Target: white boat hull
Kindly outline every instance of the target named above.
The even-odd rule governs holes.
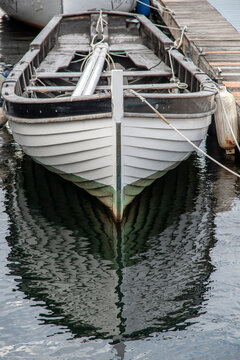
[[[117,156],[118,149],[116,145],[118,136],[116,124],[110,115],[105,117],[85,120],[79,120],[51,123],[26,123],[9,121],[15,141],[21,145],[25,153],[41,164],[84,189],[101,200],[112,212],[117,219],[117,192],[122,200],[121,214],[137,194],[156,179],[162,176],[169,170],[175,167],[182,161],[188,157],[193,150],[192,146],[160,119],[150,114],[138,117],[125,114],[122,123],[120,157],[122,163],[118,165]],[[205,137],[211,120],[211,113],[201,117],[184,118],[172,117],[169,121],[198,146]],[[117,179],[117,174],[120,174],[121,180]],[[117,166],[121,166],[120,172]]]
[[[55,16],[30,45],[30,49],[15,67],[2,87],[2,94],[5,101],[4,113],[9,123],[16,141],[23,149],[26,154],[52,171],[71,181],[97,198],[108,207],[117,221],[122,221],[124,209],[145,187],[187,158],[194,149],[187,139],[198,146],[205,137],[215,109],[215,87],[207,76],[175,49],[171,51],[170,57],[176,72],[174,83],[172,79],[173,71],[168,65],[169,57],[168,49],[173,43],[143,15],[94,11],[77,14]],[[161,114],[186,137],[181,136],[161,119]],[[98,25],[102,19],[102,38],[95,46],[91,45],[98,39]],[[113,60],[105,59],[104,49],[108,49],[108,58]],[[178,76],[183,83],[178,83]],[[114,66],[112,70],[110,60]]]
[[[59,14],[70,14],[75,12],[79,12],[94,9],[100,9],[122,11],[132,11],[136,4],[135,0],[86,0],[35,0],[31,1],[27,0],[0,0],[0,7],[6,14],[15,19],[40,28],[44,27],[50,20],[54,15]]]

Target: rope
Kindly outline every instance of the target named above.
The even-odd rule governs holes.
[[[153,23],[153,25],[155,25],[157,27],[165,28],[171,30],[183,31],[182,30],[182,28],[180,27],[173,27],[166,25],[162,25],[157,23]],[[197,31],[192,31],[188,29],[184,30],[189,34],[194,34],[203,35],[204,33],[205,32]]]
[[[89,60],[90,57],[93,53],[93,51],[89,52],[89,53],[85,58],[82,63],[80,69],[81,73],[83,70],[83,68],[88,60]]]
[[[172,57],[171,55],[171,51],[172,51],[174,47],[171,47],[168,52],[169,56],[170,65],[172,74],[172,81],[175,82],[176,82],[176,79],[173,67]]]
[[[172,78],[175,83],[176,81],[176,79],[173,67],[172,57],[171,53],[173,49],[179,50],[178,49],[181,47],[183,39],[184,32],[185,32],[187,28],[185,25],[181,32],[181,34],[179,38],[175,40],[174,45],[168,50],[170,65],[172,73]]]
[[[104,38],[102,34],[102,39],[96,43],[94,43],[95,38],[98,37],[98,34],[95,34],[93,37],[90,45],[93,50],[96,46],[97,45],[103,42],[104,40]]]
[[[181,132],[164,117],[159,111],[155,108],[142,96],[133,90],[129,90],[132,94],[138,98],[143,102],[147,104],[157,115],[159,117],[176,132],[183,138],[194,148],[201,153],[206,157],[224,169],[234,175],[240,178],[240,174],[238,174],[225,166],[213,158],[201,149],[190,140]]]
[[[175,49],[179,49],[181,47],[183,39],[183,34],[184,36],[185,31],[187,31],[187,26],[184,26],[181,32],[181,34],[179,38],[174,41],[174,47]],[[177,45],[178,40],[179,42]]]
[[[95,47],[103,42],[104,42],[104,25],[108,25],[108,23],[103,17],[102,8],[99,12],[99,16],[96,25],[96,33],[93,37],[90,45],[92,50],[89,53],[84,59],[81,65],[80,70],[82,72],[85,65],[86,64],[93,53]],[[114,61],[108,50],[105,60],[106,61],[108,65],[107,65],[110,70],[110,62],[111,64],[112,62],[114,70],[116,67]],[[99,36],[99,32],[102,32],[101,33],[102,39],[95,43],[94,44],[95,39]],[[115,55],[113,52],[112,55],[114,54]],[[99,30],[100,27],[100,31]]]
[[[80,54],[76,52],[76,55],[80,57],[80,56],[82,57],[76,60],[72,60],[71,63],[76,63],[84,61],[86,58],[87,57],[89,56],[87,55]]]
[[[109,58],[109,64],[111,62],[113,66],[114,69],[116,69],[116,66],[114,61],[112,57],[108,51],[107,56],[108,60]],[[108,66],[109,69],[111,69],[110,64]]]
[[[96,32],[97,32],[93,37],[90,45],[93,51],[95,47],[95,46],[103,42],[104,40],[104,34],[103,36],[104,29],[104,25],[106,25],[109,23],[105,20],[104,20],[102,12],[102,8],[99,12],[99,15],[96,26]],[[100,27],[102,39],[96,43],[94,45],[94,42],[95,38],[99,36],[99,27]]]

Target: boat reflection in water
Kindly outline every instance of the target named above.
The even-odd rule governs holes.
[[[214,243],[211,213],[204,175],[201,171],[197,158],[191,158],[144,190],[127,209],[124,221],[120,224],[114,224],[106,212],[106,208],[95,199],[83,191],[52,174],[28,158],[21,160],[21,171],[17,173],[7,187],[6,204],[10,220],[9,235],[7,239],[11,249],[8,260],[11,274],[16,278],[18,289],[25,293],[27,297],[41,302],[48,313],[39,315],[43,324],[54,324],[72,332],[74,337],[109,338],[114,340],[140,338],[156,332],[170,329],[182,329],[196,321],[201,312],[201,306],[208,283],[209,276],[213,270],[209,260],[209,251]]]

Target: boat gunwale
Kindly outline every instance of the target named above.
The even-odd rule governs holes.
[[[5,101],[13,103],[26,105],[35,104],[63,103],[69,103],[85,101],[98,100],[111,98],[111,94],[95,94],[90,96],[86,95],[86,96],[73,97],[69,96],[70,97],[54,98],[40,98],[36,99],[32,98],[26,98],[22,96],[16,95],[14,92],[14,95],[8,95],[7,96],[5,92],[4,97]],[[216,91],[206,90],[202,90],[197,92],[181,93],[149,93],[139,92],[138,94],[148,99],[150,98],[159,99],[186,99],[190,98],[195,99],[199,98],[210,97],[214,95]],[[124,95],[124,98],[135,98],[135,95],[129,93]],[[129,90],[126,91],[129,92]]]
[[[56,117],[30,118],[17,117],[8,114],[6,110],[3,107],[3,113],[7,120],[11,122],[31,124],[40,124],[57,123],[77,121],[96,120],[104,118],[112,118],[112,113],[110,112],[98,114],[81,115]],[[179,114],[169,113],[161,113],[168,119],[187,119],[200,118],[213,115],[216,110],[216,103],[213,108],[205,112],[188,114],[186,113]],[[136,117],[141,118],[160,118],[154,113],[138,113],[124,112],[124,117],[132,118]]]

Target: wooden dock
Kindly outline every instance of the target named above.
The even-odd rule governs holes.
[[[164,22],[168,27],[175,40],[180,38],[184,27],[187,27],[183,34],[181,49],[186,56],[192,59],[197,66],[218,82],[224,84],[234,96],[236,100],[238,115],[240,118],[240,34],[212,5],[206,0],[154,0],[153,4],[158,2],[162,7],[169,9],[166,11],[158,10]]]

